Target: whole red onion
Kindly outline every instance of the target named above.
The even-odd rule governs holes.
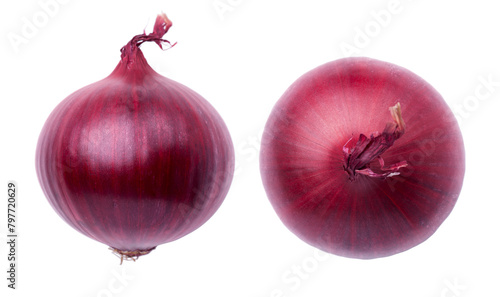
[[[122,49],[121,61],[109,77],[74,92],[57,106],[47,120],[40,135],[36,155],[36,169],[41,186],[52,207],[71,226],[85,235],[109,246],[123,258],[134,259],[149,252],[160,244],[175,240],[195,230],[207,221],[218,209],[229,189],[234,169],[234,152],[230,135],[221,117],[207,101],[188,87],[160,75],[148,65],[139,47],[143,42],[154,41],[161,47],[166,41],[161,38],[171,26],[170,20],[163,14],[158,16],[153,33],[137,35]]]
[[[325,64],[305,74],[292,84],[273,108],[264,131],[260,158],[262,179],[269,199],[282,222],[302,240],[322,250],[342,256],[365,259],[389,256],[406,250],[419,244],[431,236],[451,212],[460,193],[465,169],[464,145],[458,125],[449,108],[438,92],[422,79],[404,68],[388,63],[366,58],[346,58]]]

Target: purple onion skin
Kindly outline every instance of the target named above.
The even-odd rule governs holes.
[[[457,123],[450,109],[437,91],[420,77],[401,67],[388,63],[367,58],[347,58],[324,64],[305,74],[292,84],[275,105],[264,129],[260,158],[262,180],[270,202],[286,227],[308,244],[327,252],[350,258],[369,259],[389,256],[409,249],[423,242],[433,234],[452,211],[461,190],[465,169],[465,156],[463,140]],[[359,174],[352,180],[344,168],[344,145],[352,138],[355,144],[361,133],[369,137],[373,133],[382,131],[391,118],[388,108],[394,106],[399,101],[401,106],[403,119],[406,123],[406,132],[387,150],[381,155],[386,165],[406,161],[408,166],[400,169],[399,175],[383,178],[376,178]],[[378,161],[369,164],[375,169]]]
[[[178,239],[200,227],[216,212],[228,192],[234,171],[234,151],[229,132],[221,117],[211,105],[197,93],[185,86],[158,74],[148,65],[138,46],[128,57],[128,61],[122,60],[110,76],[73,93],[58,105],[48,118],[40,135],[36,153],[36,170],[43,191],[55,211],[71,226],[85,235],[131,256],[141,255],[161,244]]]

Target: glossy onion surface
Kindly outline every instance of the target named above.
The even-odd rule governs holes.
[[[74,92],[58,105],[48,118],[40,135],[36,155],[36,169],[41,186],[51,205],[66,222],[85,235],[109,246],[122,256],[135,257],[145,254],[160,244],[175,240],[197,229],[212,216],[222,203],[231,183],[234,167],[234,153],[230,135],[221,117],[211,105],[197,93],[185,86],[158,74],[148,65],[140,49],[134,44],[128,48],[124,47],[121,61],[111,75],[104,79]]]
[[[274,107],[266,125],[263,135],[260,160],[262,178],[268,198],[283,223],[302,240],[327,252],[347,257],[366,259],[389,256],[416,246],[432,235],[451,212],[461,191],[465,168],[464,145],[458,125],[450,109],[435,89],[418,76],[399,66],[368,58],[347,58],[324,64],[303,75],[289,87]],[[391,138],[395,134],[385,133],[384,127],[392,129],[397,126],[388,110],[399,102],[406,127],[392,144],[381,143],[385,151],[366,166],[350,171],[346,166],[346,152],[351,152],[363,133],[369,140],[381,135]],[[383,175],[370,173],[381,172],[381,159],[386,165],[399,164],[394,173]]]

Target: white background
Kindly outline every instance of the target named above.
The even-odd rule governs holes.
[[[499,296],[500,232],[499,158],[500,98],[500,10],[493,1],[421,1],[399,0],[354,1],[174,0],[152,1],[3,1],[0,5],[0,80],[1,84],[0,151],[0,186],[2,200],[0,210],[0,296],[309,296]],[[400,65],[423,77],[441,93],[459,119],[466,146],[467,170],[462,193],[452,214],[429,240],[406,252],[387,258],[365,261],[326,255],[305,244],[288,231],[278,219],[266,197],[259,175],[258,156],[260,134],[273,105],[289,85],[303,73],[326,62],[346,57],[345,47],[355,48],[354,55],[371,57]],[[146,27],[151,28],[156,14],[165,11],[174,24],[165,38],[178,43],[173,49],[163,52],[155,44],[145,44],[142,49],[151,66],[163,75],[185,84],[204,96],[222,115],[233,137],[238,167],[230,192],[219,211],[201,228],[178,241],[160,246],[149,255],[120,266],[119,261],[105,246],[76,232],[59,218],[45,199],[36,178],[34,160],[36,143],[41,127],[52,109],[70,93],[108,75],[118,63],[121,47]],[[6,182],[15,179],[19,186],[19,291],[6,289],[7,250],[6,239]],[[27,21],[36,29],[26,32]],[[42,3],[57,3],[47,10]],[[493,81],[488,90],[482,80]]]

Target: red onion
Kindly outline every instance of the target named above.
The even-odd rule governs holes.
[[[270,201],[283,223],[302,240],[324,251],[341,256],[365,259],[389,256],[409,249],[421,243],[433,234],[450,213],[456,202],[462,186],[465,168],[464,145],[458,125],[450,109],[435,89],[422,79],[404,68],[388,63],[366,58],[347,58],[327,63],[305,74],[291,85],[274,107],[264,130],[260,159],[262,179]]]
[[[36,168],[41,187],[53,208],[68,224],[85,235],[107,245],[124,259],[135,259],[150,252],[158,245],[178,239],[198,228],[208,220],[220,206],[229,189],[234,169],[234,152],[229,132],[221,117],[207,101],[188,87],[160,75],[148,65],[139,47],[143,42],[152,41],[161,46],[169,42],[161,38],[171,26],[170,20],[163,14],[157,17],[153,33],[137,35],[121,49],[121,60],[113,72],[106,78],[83,88],[70,95],[56,107],[47,120],[40,135],[36,155]]]

